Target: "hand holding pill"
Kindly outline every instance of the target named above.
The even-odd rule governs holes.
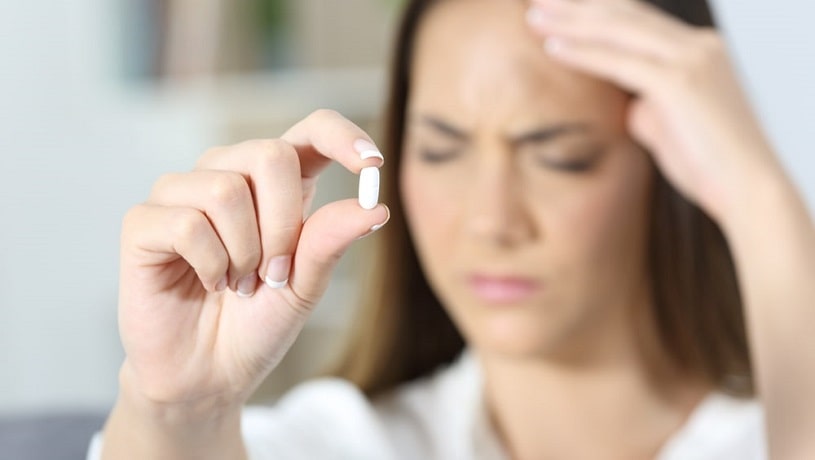
[[[130,392],[148,402],[188,407],[211,399],[239,407],[283,357],[327,287],[333,269],[342,254],[357,239],[385,225],[389,216],[388,208],[378,202],[379,170],[385,159],[364,131],[334,111],[319,109],[276,139],[251,141],[232,146],[213,148],[204,154],[192,172],[166,175],[158,180],[146,202],[132,208],[124,219],[122,232],[120,292],[120,330],[126,354],[122,375]],[[329,203],[306,217],[318,176],[333,161],[359,175],[359,197]]]

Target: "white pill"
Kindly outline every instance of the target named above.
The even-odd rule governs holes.
[[[358,198],[360,206],[365,209],[373,209],[378,203],[378,202],[380,176],[378,167],[366,167],[361,170],[359,181],[359,185]]]

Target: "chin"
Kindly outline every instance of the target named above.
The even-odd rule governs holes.
[[[531,317],[527,314],[511,314],[507,312],[488,318],[478,318],[468,322],[470,327],[466,330],[470,345],[484,352],[521,358],[546,356],[555,353],[563,335],[556,326],[553,321],[537,317]]]

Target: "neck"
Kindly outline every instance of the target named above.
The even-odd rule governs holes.
[[[692,411],[710,390],[709,386],[664,364],[670,361],[653,342],[649,344],[649,356],[642,356],[643,338],[638,341],[632,333],[623,332],[610,336],[592,335],[592,351],[582,350],[560,358],[534,356],[514,357],[477,351],[484,372],[485,398],[492,423],[510,454],[514,459],[581,458],[618,458],[622,459],[653,458],[665,443],[684,423]],[[647,363],[663,363],[658,369]]]

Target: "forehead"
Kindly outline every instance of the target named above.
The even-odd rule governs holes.
[[[503,121],[526,117],[543,118],[575,118],[608,123],[610,114],[620,110],[624,100],[623,93],[611,85],[571,70],[547,58],[542,47],[542,41],[527,29],[524,18],[527,3],[520,0],[441,0],[425,15],[417,33],[411,73],[412,84],[410,107],[416,111],[430,111],[443,116],[448,115],[471,125],[488,118]]]

